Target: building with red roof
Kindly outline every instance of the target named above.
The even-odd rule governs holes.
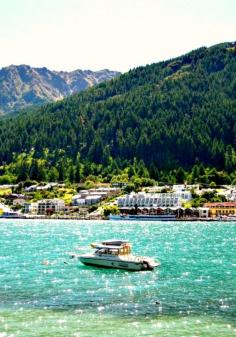
[[[215,217],[221,215],[231,215],[236,214],[236,202],[210,202],[204,204],[204,207],[209,208],[209,215],[213,217]]]

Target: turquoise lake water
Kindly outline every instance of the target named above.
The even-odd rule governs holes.
[[[236,223],[158,222],[124,222],[20,220],[0,220],[0,337],[27,337],[31,336],[44,337],[86,337],[172,336],[186,336],[226,337],[236,336]],[[90,250],[89,243],[113,238],[126,239],[132,241],[134,253],[153,257],[161,262],[161,266],[154,271],[134,272],[119,270],[102,269],[85,266],[69,258],[68,252],[84,253]],[[50,261],[49,266],[42,263],[46,260]]]

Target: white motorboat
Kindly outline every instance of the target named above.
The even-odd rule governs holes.
[[[135,271],[148,270],[152,270],[156,267],[159,266],[159,262],[155,262],[153,258],[140,256],[136,256],[131,253],[131,245],[128,241],[122,240],[107,240],[109,241],[104,241],[98,244],[96,242],[90,245],[96,250],[92,253],[78,255],[79,260],[86,265],[91,265],[99,267],[105,267],[110,268],[123,269]]]
[[[109,220],[116,220],[135,221],[175,221],[176,219],[176,215],[174,214],[168,214],[150,215],[144,215],[140,214],[134,215],[129,214],[125,215],[116,215],[110,214],[109,216]]]
[[[213,218],[217,221],[228,221],[226,222],[231,221],[236,222],[236,214],[232,214],[227,215],[221,215],[215,218]]]

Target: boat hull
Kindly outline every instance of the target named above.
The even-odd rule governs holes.
[[[110,214],[109,219],[110,220],[115,220],[140,221],[175,221],[176,219],[176,215],[156,215],[158,216],[152,215],[147,215],[149,216],[141,215],[116,215]]]
[[[86,257],[80,256],[79,259],[83,264],[93,266],[105,268],[122,269],[132,271],[152,270],[159,264],[151,265],[150,263],[142,262],[137,262],[112,260],[93,257]]]

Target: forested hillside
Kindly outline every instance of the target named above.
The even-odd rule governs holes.
[[[219,172],[223,170],[235,177],[236,157],[235,149],[236,143],[236,43],[225,43],[208,48],[201,48],[175,59],[134,69],[119,77],[53,104],[48,104],[31,113],[26,113],[0,122],[0,160],[6,165],[2,167],[2,173],[10,172],[20,179],[35,178],[35,170],[47,170],[37,179],[59,179],[79,180],[90,173],[110,177],[128,167],[134,170],[134,157],[144,175],[157,178],[164,172],[190,171],[194,166],[215,167]],[[22,151],[26,154],[18,156]]]

